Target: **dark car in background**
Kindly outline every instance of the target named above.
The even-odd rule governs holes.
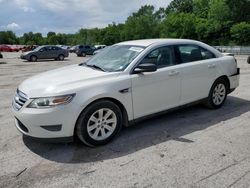
[[[88,45],[81,45],[77,46],[75,54],[76,52],[77,56],[81,56],[85,57],[87,55],[93,55],[94,51],[96,50],[95,48]]]
[[[20,55],[21,59],[26,59],[26,60],[35,62],[36,61],[39,59],[51,59],[60,60],[60,61],[64,60],[64,58],[69,56],[68,50],[63,49],[57,46],[47,45],[46,46],[42,46],[38,47],[32,51],[26,52]]]

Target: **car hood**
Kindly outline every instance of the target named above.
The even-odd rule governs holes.
[[[104,72],[90,68],[90,67],[75,65],[71,65],[65,67],[53,70],[39,74],[28,79],[22,82],[19,87],[19,90],[26,94],[29,98],[36,97],[42,97],[60,95],[73,93],[80,89],[83,89],[86,85],[86,87],[90,85],[99,83],[105,81],[105,79],[112,79],[120,74],[117,72]]]
[[[23,56],[27,55],[32,51],[30,51],[22,53]]]

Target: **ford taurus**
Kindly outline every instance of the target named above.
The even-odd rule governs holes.
[[[19,85],[13,100],[13,111],[17,128],[22,134],[41,139],[52,139],[71,140],[76,134],[82,142],[90,146],[94,146],[106,144],[114,138],[123,126],[127,126],[136,121],[171,109],[198,101],[205,103],[209,108],[216,109],[220,108],[226,100],[228,94],[234,90],[239,84],[239,71],[235,58],[231,56],[225,56],[212,47],[198,41],[179,39],[151,39],[122,42],[114,45],[102,51],[84,63],[69,66],[39,74],[26,80]]]

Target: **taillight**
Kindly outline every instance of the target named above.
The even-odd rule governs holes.
[[[235,61],[236,67],[237,65],[237,60],[233,55]]]

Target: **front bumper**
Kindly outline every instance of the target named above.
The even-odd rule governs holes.
[[[26,60],[28,58],[24,55],[20,55],[20,58]]]
[[[25,107],[32,101],[29,99],[20,110],[17,110],[14,105],[12,109],[15,119],[15,124],[17,129],[23,134],[31,137],[40,138],[46,138],[50,139],[59,138],[66,138],[74,136],[74,128],[79,114],[74,106],[78,106],[72,102],[68,104],[64,105],[57,106],[52,108],[41,109],[27,108]]]
[[[229,76],[230,85],[230,89],[234,89],[238,87],[239,85],[240,72],[240,68],[237,68],[237,73],[233,75]]]

